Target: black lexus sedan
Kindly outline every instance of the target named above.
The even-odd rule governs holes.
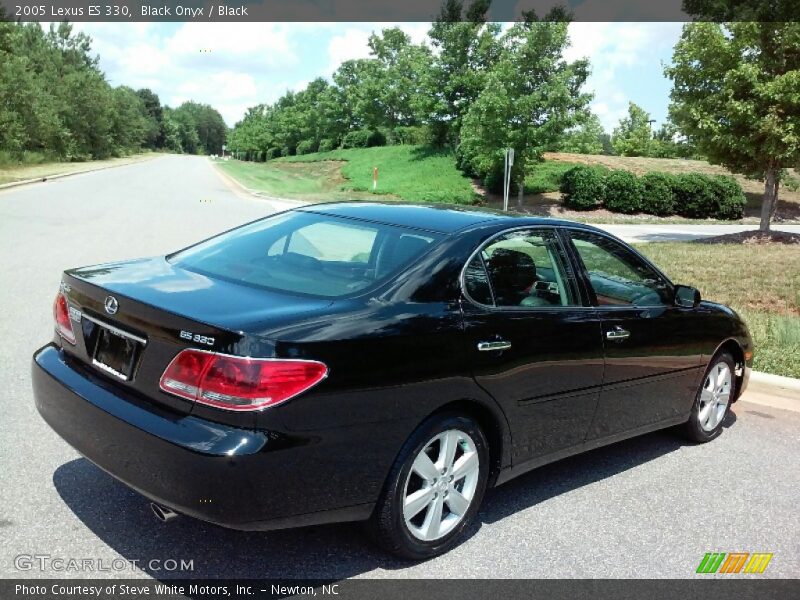
[[[701,300],[698,290],[675,284],[635,250],[600,229],[572,222],[430,206],[366,203],[312,205],[264,218],[166,256],[67,270],[54,304],[55,339],[34,354],[32,373],[37,408],[48,424],[85,457],[152,501],[152,509],[164,521],[179,513],[235,529],[262,530],[343,521],[365,521],[378,544],[403,557],[423,560],[455,546],[479,509],[486,488],[563,457],[662,428],[677,426],[694,442],[708,442],[720,434],[728,411],[747,385],[754,348],[746,326],[731,308]]]

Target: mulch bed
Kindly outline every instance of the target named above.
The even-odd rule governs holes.
[[[711,244],[743,244],[762,245],[785,244],[800,244],[800,234],[787,232],[775,231],[762,232],[757,230],[749,231],[695,240],[694,243]]]

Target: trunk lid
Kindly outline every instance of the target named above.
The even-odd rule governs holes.
[[[87,369],[134,393],[183,413],[191,412],[194,403],[163,392],[159,388],[160,378],[170,361],[184,348],[195,348],[243,356],[269,356],[273,345],[262,336],[270,330],[306,314],[322,310],[330,305],[332,301],[293,296],[220,280],[173,266],[163,256],[75,269],[65,272],[62,288],[72,311],[77,344],[62,343],[65,351]],[[106,310],[107,300],[112,306]]]

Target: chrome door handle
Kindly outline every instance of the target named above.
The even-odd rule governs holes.
[[[616,325],[612,330],[606,332],[606,339],[616,341],[621,341],[626,339],[630,337],[630,332]]]
[[[500,351],[510,349],[512,345],[510,342],[503,340],[497,340],[499,341],[484,342],[480,342],[476,345],[479,351]]]

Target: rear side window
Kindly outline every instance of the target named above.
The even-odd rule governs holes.
[[[177,266],[213,277],[243,284],[282,291],[328,297],[338,297],[352,294],[383,281],[409,264],[440,239],[439,235],[386,224],[370,223],[304,211],[298,211],[277,215],[237,229],[172,255],[169,260]]]
[[[477,303],[502,307],[546,308],[557,306],[575,306],[579,304],[579,298],[575,288],[574,278],[562,246],[554,230],[532,230],[513,231],[493,239],[476,254],[465,270],[464,281],[467,294]]]

